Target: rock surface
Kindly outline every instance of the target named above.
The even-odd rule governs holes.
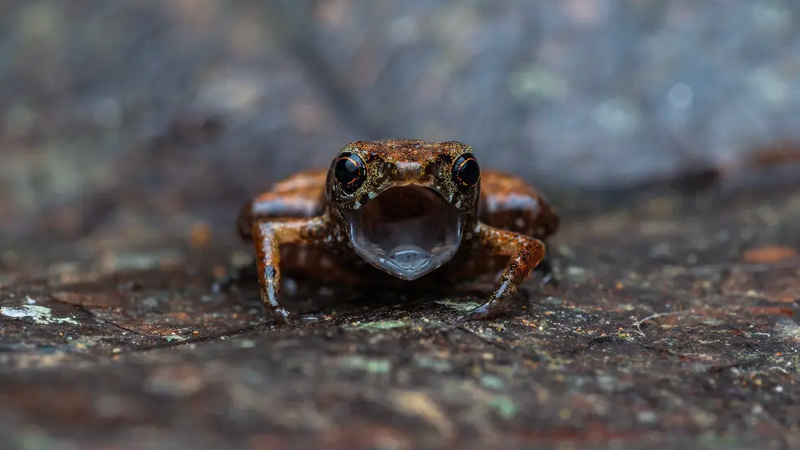
[[[800,309],[800,187],[764,190],[715,188],[688,195],[653,191],[606,212],[567,216],[564,227],[549,247],[562,283],[542,287],[534,276],[526,285],[517,314],[491,321],[460,324],[453,320],[483,298],[472,296],[432,297],[423,293],[349,292],[345,286],[312,286],[300,280],[285,282],[290,305],[308,318],[301,327],[277,329],[258,303],[257,287],[244,279],[229,285],[218,283],[230,266],[247,264],[247,250],[222,233],[200,246],[179,239],[106,251],[100,239],[35,251],[36,243],[5,251],[0,307],[0,437],[20,448],[113,449],[334,448],[513,448],[531,443],[546,448],[786,448],[800,444],[800,326],[796,320]]]

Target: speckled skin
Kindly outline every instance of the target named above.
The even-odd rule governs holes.
[[[458,142],[430,142],[402,139],[350,143],[339,151],[357,153],[367,165],[367,179],[359,189],[350,194],[343,191],[333,175],[335,157],[328,170],[313,170],[301,172],[282,181],[244,205],[237,221],[241,238],[254,242],[262,299],[280,323],[288,323],[293,317],[278,296],[281,270],[289,270],[320,280],[339,283],[391,286],[400,281],[365,263],[353,250],[346,232],[347,224],[342,215],[342,211],[360,208],[388,187],[415,184],[436,189],[451,204],[465,213],[462,242],[456,255],[438,270],[410,283],[441,282],[455,283],[503,267],[502,273],[490,298],[481,306],[468,313],[463,319],[478,319],[495,317],[505,311],[518,287],[545,258],[545,239],[557,230],[560,221],[553,210],[535,190],[514,176],[482,170],[480,180],[473,188],[459,189],[451,174],[452,163],[462,154],[473,152],[469,146]],[[549,265],[543,264],[544,269],[549,277]]]

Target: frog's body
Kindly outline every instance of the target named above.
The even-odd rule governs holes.
[[[536,191],[518,178],[507,174],[480,170],[469,146],[456,142],[427,142],[415,140],[386,140],[370,142],[354,142],[342,148],[328,170],[314,170],[301,172],[282,181],[244,206],[238,220],[239,231],[243,239],[254,241],[262,298],[282,323],[291,317],[278,295],[281,270],[321,280],[339,283],[388,285],[416,280],[420,283],[454,283],[504,268],[494,293],[485,304],[468,314],[467,318],[489,318],[504,311],[517,287],[545,257],[544,240],[558,229],[559,219],[552,209]]]

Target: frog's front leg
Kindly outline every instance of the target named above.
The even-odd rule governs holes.
[[[530,236],[500,229],[484,224],[479,224],[476,229],[476,238],[479,246],[496,254],[510,257],[498,281],[491,297],[487,302],[471,311],[458,320],[486,319],[495,317],[505,312],[512,302],[512,298],[520,284],[524,282],[545,256],[546,252],[545,244],[540,240]]]
[[[276,321],[283,325],[293,320],[293,315],[289,313],[280,297],[280,245],[302,243],[313,245],[324,245],[323,238],[328,226],[327,221],[320,217],[306,219],[262,220],[256,221],[252,236],[256,254],[256,263],[262,301],[270,311],[274,314]]]

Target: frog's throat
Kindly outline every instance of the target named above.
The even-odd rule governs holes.
[[[360,209],[346,213],[344,218],[348,221],[349,238],[356,253],[369,264],[403,280],[413,280],[421,277],[440,267],[454,256],[461,243],[464,214],[453,206],[434,189],[413,185],[388,188]]]

